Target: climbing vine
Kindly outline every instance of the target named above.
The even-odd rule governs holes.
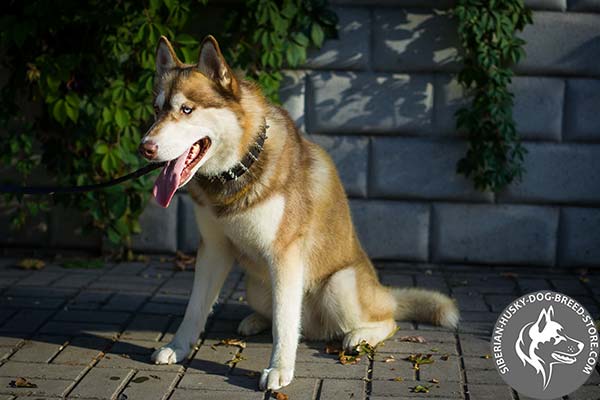
[[[525,7],[522,0],[458,0],[453,12],[458,22],[458,34],[461,47],[463,67],[458,76],[458,80],[471,98],[470,106],[459,109],[456,114],[457,128],[466,134],[468,141],[468,149],[466,155],[457,163],[457,172],[471,179],[478,190],[499,191],[515,180],[519,180],[524,172],[523,163],[526,151],[522,145],[512,116],[513,96],[509,89],[513,73],[510,66],[519,62],[525,55],[523,48],[525,42],[516,34],[532,21],[531,11]]]
[[[8,1],[3,7],[0,23],[1,66],[6,80],[0,84],[0,174],[14,183],[29,183],[33,177],[36,183],[66,185],[93,183],[120,176],[141,166],[143,162],[136,152],[141,136],[152,120],[152,84],[154,75],[155,51],[159,37],[164,34],[171,40],[180,58],[189,64],[197,61],[200,39],[209,32],[218,38],[232,66],[260,83],[267,96],[277,102],[283,66],[296,67],[305,61],[308,48],[321,46],[325,38],[334,35],[337,18],[324,0],[251,0],[228,4],[225,10],[219,1],[197,0],[123,0],[115,2],[96,0],[41,0],[33,2]],[[150,193],[152,177],[145,177],[106,190],[53,198],[56,202],[78,209],[92,220],[92,228],[102,231],[111,242],[129,246],[131,234],[140,231],[138,220]],[[14,225],[23,225],[26,217],[47,209],[51,203],[40,198],[5,196],[5,204],[15,204]]]

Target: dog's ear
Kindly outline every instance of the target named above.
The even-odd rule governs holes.
[[[239,94],[239,85],[233,73],[227,64],[222,54],[217,41],[212,35],[208,35],[203,41],[201,45],[198,64],[198,70],[203,74],[214,81],[224,92],[237,98]]]
[[[542,309],[538,318],[535,325],[537,326],[539,332],[541,333],[549,322],[551,321],[551,317],[553,316],[554,312],[553,307],[551,306],[547,309]]]
[[[165,36],[161,36],[157,47],[156,56],[156,71],[159,76],[164,75],[165,73],[181,64],[181,62],[178,58],[172,46],[168,40]]]

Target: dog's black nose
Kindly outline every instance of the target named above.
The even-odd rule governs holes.
[[[149,160],[151,160],[155,158],[157,154],[158,147],[155,143],[151,141],[149,141],[142,143],[139,147],[139,151],[141,155]]]

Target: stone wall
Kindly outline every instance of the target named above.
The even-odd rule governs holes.
[[[527,58],[515,68],[518,75],[512,87],[516,97],[514,116],[528,152],[524,180],[495,195],[474,190],[472,183],[455,173],[455,164],[467,149],[462,135],[455,130],[454,113],[465,101],[454,77],[460,66],[454,58],[458,55],[455,23],[446,15],[450,0],[338,0],[334,2],[340,21],[340,39],[328,41],[320,51],[311,54],[304,68],[288,72],[282,95],[286,107],[309,136],[329,151],[337,165],[351,202],[353,217],[367,252],[372,258],[442,263],[520,264],[571,267],[600,265],[600,0],[527,0],[534,13],[534,23],[525,30]],[[152,252],[193,251],[198,241],[191,203],[184,193],[166,211],[151,203],[142,220],[144,231],[134,244],[138,250]],[[63,234],[59,244],[80,243]],[[51,225],[45,237],[55,234]],[[93,248],[100,241],[85,243]]]

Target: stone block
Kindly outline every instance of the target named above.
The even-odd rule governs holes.
[[[102,244],[102,234],[97,230],[89,231],[83,230],[91,224],[91,217],[83,215],[81,212],[71,209],[67,209],[61,206],[57,206],[52,209],[49,219],[49,245],[54,248],[92,249],[97,250],[101,248]]]
[[[375,5],[388,6],[403,7],[426,8],[446,9],[449,8],[455,4],[455,0],[332,0],[330,4],[341,5],[368,5],[372,6]]]
[[[528,153],[525,157],[524,167],[525,171],[522,182],[513,183],[504,191],[497,196],[500,202],[556,203],[581,204],[596,205],[600,200],[600,144],[570,144],[526,143]]]
[[[474,384],[468,383],[468,389],[470,396],[470,398],[480,400],[513,400],[512,392],[511,388],[507,385],[501,385],[479,384]]]
[[[310,133],[339,133],[344,134],[363,133],[398,134],[402,133],[423,134],[431,130],[433,98],[433,76],[426,74],[381,74],[342,72],[338,73],[325,72],[309,74],[310,82],[307,101],[308,129]]]
[[[556,235],[558,224],[558,209],[552,207],[489,205],[437,204],[433,207],[433,226],[432,237],[433,259],[440,262],[460,262],[497,264],[501,263],[547,265],[553,265],[556,246]]]
[[[600,141],[600,108],[600,80],[584,79],[568,79],[566,85],[565,104],[565,128],[564,137],[565,141]]]
[[[458,42],[456,21],[451,19],[447,12],[436,11],[427,9],[386,8],[374,9],[373,36],[373,69],[380,71],[408,72],[437,71],[457,71],[461,68],[457,61],[458,51]]]
[[[519,36],[524,39],[526,43],[525,48],[526,56],[516,67],[516,71],[520,73],[540,75],[567,75],[596,76],[600,75],[600,64],[597,60],[597,56],[600,52],[600,39],[598,35],[598,26],[600,26],[600,14],[566,13],[540,11],[533,14],[533,24],[527,25],[524,30]]]
[[[561,11],[565,11],[567,7],[567,0],[524,0],[525,5],[533,10],[548,10]],[[569,7],[570,3],[574,0],[569,0]]]
[[[470,99],[466,97],[463,89],[454,75],[446,74],[435,74],[434,82],[434,127],[433,131],[435,136],[455,136],[457,133],[455,113],[461,108],[469,105]]]
[[[177,199],[171,203],[169,207],[165,209],[160,206],[152,199],[151,199],[140,217],[141,233],[134,236],[132,246],[134,250],[148,253],[175,252],[177,249],[177,208],[178,204]]]
[[[282,106],[287,111],[297,127],[302,131],[306,131],[305,116],[306,71],[290,70],[282,70],[283,80],[280,87],[279,94]]]
[[[568,0],[568,11],[587,12],[600,12],[600,1],[596,0]]]
[[[325,149],[332,158],[335,164],[342,182],[346,191],[347,195],[355,197],[367,197],[367,178],[369,158],[369,139],[366,137],[344,136],[316,135],[311,135],[310,139]]]
[[[24,247],[33,246],[42,248],[47,247],[49,235],[48,232],[48,215],[44,213],[30,219],[23,228],[15,229],[11,228],[12,224],[12,220],[15,214],[12,205],[3,203],[0,207],[0,245],[4,246],[15,246]]]
[[[168,372],[154,372],[150,374],[140,371],[135,376],[128,384],[123,393],[123,397],[127,399],[162,400],[169,392],[175,381],[178,377],[178,373]]]
[[[178,249],[186,253],[196,253],[198,249],[201,239],[197,225],[194,209],[194,205],[193,201],[189,195],[185,194],[186,195],[180,195],[178,199],[178,219],[177,223],[178,235]]]
[[[351,200],[351,207],[353,220],[363,247],[371,258],[380,259],[397,259],[425,261],[428,256],[429,206],[424,204],[386,201],[377,201]]]
[[[563,102],[565,90],[565,83],[563,79],[532,77],[514,77],[510,89],[515,95],[514,101],[513,114],[517,129],[521,137],[528,139],[551,141],[560,141],[563,121]]]
[[[94,368],[80,381],[71,393],[70,396],[74,398],[82,397],[85,398],[91,398],[110,399],[115,398],[117,394],[125,385],[134,373],[134,371],[129,369],[110,369]]]
[[[561,210],[561,219],[559,237],[559,264],[566,267],[581,266],[600,266],[600,209],[596,208],[584,208],[566,207]]]
[[[332,69],[359,70],[368,68],[370,53],[370,41],[371,29],[370,14],[368,8],[352,7],[333,7],[334,11],[338,17],[338,38],[326,40],[320,50],[308,50],[307,60],[303,67],[310,69]]]
[[[485,193],[477,191],[471,182],[463,176],[456,173],[456,165],[458,161],[466,152],[466,144],[462,142],[450,141],[435,141],[417,138],[395,138],[379,137],[373,139],[370,178],[370,192],[373,196],[390,198],[429,199],[448,199],[490,201],[494,198],[490,193]]]

